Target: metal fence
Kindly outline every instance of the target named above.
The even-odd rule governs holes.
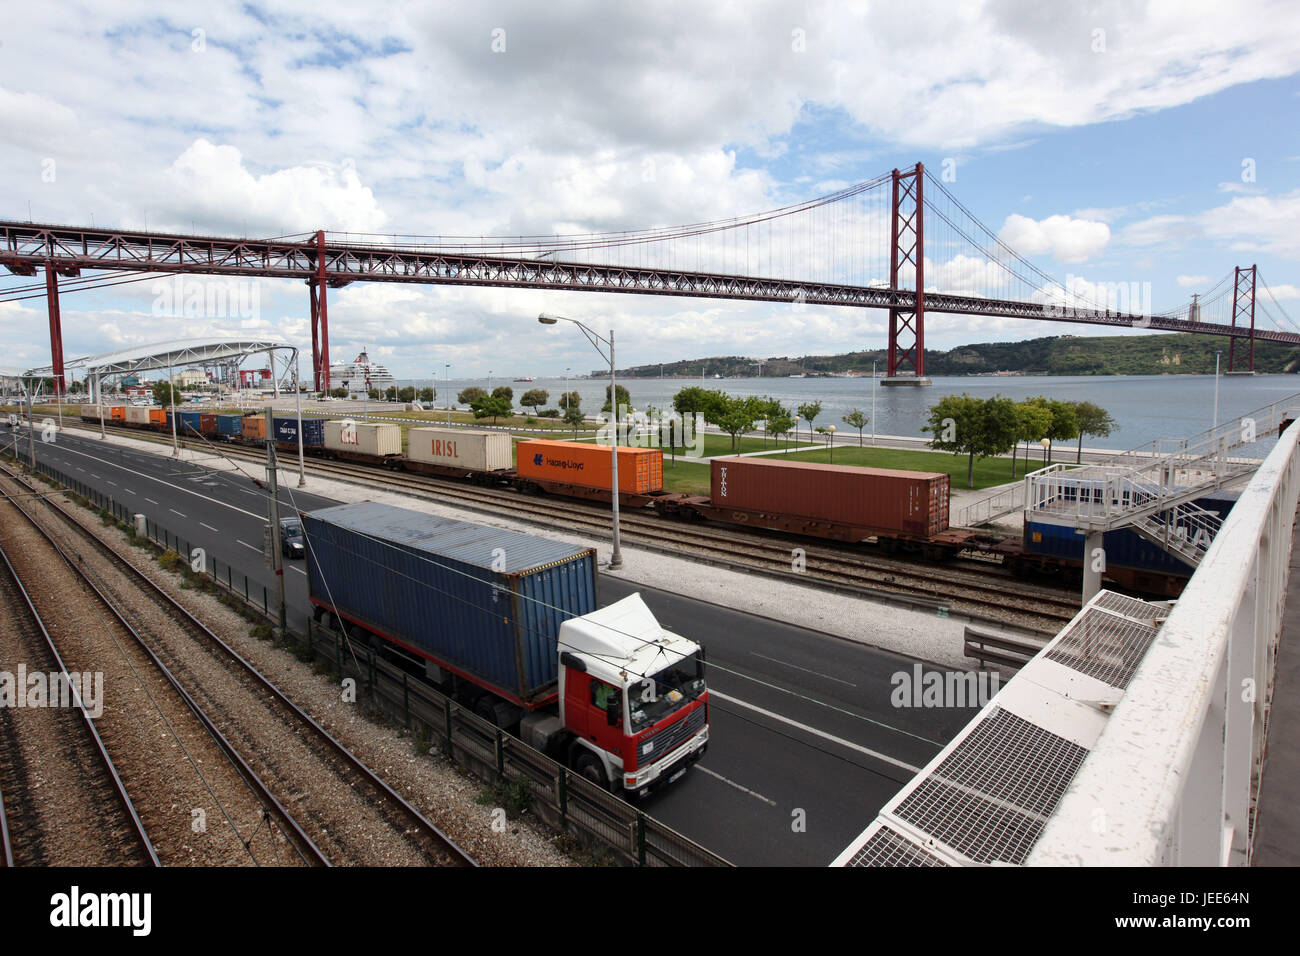
[[[366,647],[354,652],[341,634],[312,622],[306,637],[314,657],[327,662],[339,678],[352,677],[366,693],[366,701],[413,732],[422,732],[450,759],[468,767],[486,782],[505,784],[526,783],[529,808],[545,823],[607,849],[619,863],[643,866],[730,866],[725,860],[480,717]],[[268,587],[255,583],[205,548],[204,572],[214,582],[272,620],[279,614]],[[135,511],[121,502],[39,461],[36,470],[127,525],[133,525]],[[146,518],[146,536],[159,546],[177,552],[189,565],[194,544],[156,521]]]
[[[1288,427],[1239,499],[1131,679],[1102,734],[1047,825],[1029,862],[1053,865],[1248,865],[1251,857],[1252,815],[1261,776],[1300,483],[1300,424]]]

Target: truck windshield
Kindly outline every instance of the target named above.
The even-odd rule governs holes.
[[[705,689],[704,666],[697,654],[693,654],[642,680],[628,686],[629,713],[633,730],[639,729],[660,720],[701,695]]]

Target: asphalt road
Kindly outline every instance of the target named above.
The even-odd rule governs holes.
[[[708,755],[683,779],[640,800],[640,806],[658,819],[739,865],[826,865],[873,819],[880,807],[974,715],[976,707],[892,707],[893,674],[912,673],[913,661],[845,640],[603,575],[598,586],[601,603],[613,602],[639,589],[663,626],[703,643],[710,663],[711,737]],[[156,454],[64,432],[52,443],[37,441],[37,458],[85,485],[99,490],[206,551],[224,579],[229,565],[236,581],[247,574],[254,595],[264,586],[274,601],[274,576],[266,569],[261,551],[268,501],[251,477],[264,478],[262,467],[241,464],[250,477],[216,471]],[[290,625],[304,629],[309,612],[304,562],[286,560],[286,593]],[[309,510],[338,502],[294,489],[297,474],[293,470],[279,497],[286,508]],[[0,444],[11,445],[10,429],[0,429]],[[881,607],[881,627],[887,626],[890,609]],[[19,428],[19,445],[25,452],[25,433]]]

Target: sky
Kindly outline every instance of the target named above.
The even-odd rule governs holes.
[[[640,229],[748,215],[813,198],[921,161],[977,219],[1042,272],[1084,290],[1131,289],[1154,312],[1178,306],[1240,266],[1255,264],[1283,309],[1300,321],[1300,6],[1292,2],[896,2],[396,3],[287,2],[251,4],[53,3],[11,8],[0,50],[0,219],[265,237],[317,231],[420,236],[565,235]],[[602,362],[576,329],[536,324],[543,309],[617,332],[620,367],[710,355],[799,356],[885,347],[885,311],[578,292],[360,283],[329,292],[332,358],[349,359],[364,346],[399,377],[514,375],[542,376],[598,368]],[[301,281],[186,277],[62,295],[63,348],[68,358],[179,338],[257,335],[310,348],[307,290]],[[929,314],[927,347],[1093,332],[1088,326]],[[8,366],[33,367],[50,363],[45,299],[0,300],[0,349]],[[927,286],[957,292],[959,263],[939,244],[927,247]],[[791,253],[790,269],[816,272],[816,249]],[[0,294],[34,280],[0,273]]]

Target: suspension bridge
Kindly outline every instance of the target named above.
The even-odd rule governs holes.
[[[942,182],[918,163],[912,169],[892,171],[827,195],[748,216],[670,227],[564,236],[481,237],[361,234],[324,231],[255,239],[0,221],[0,266],[15,276],[44,276],[44,281],[0,290],[0,301],[46,298],[56,392],[65,389],[60,294],[183,274],[303,279],[308,287],[315,389],[330,388],[328,291],[359,281],[422,283],[628,293],[881,309],[890,312],[886,385],[925,384],[925,314],[986,316],[1221,335],[1229,338],[1229,371],[1237,371],[1237,339],[1243,342],[1247,371],[1253,371],[1256,339],[1300,344],[1300,328],[1286,314],[1254,265],[1237,267],[1214,287],[1169,311],[1154,313],[1141,294],[1052,278],[1014,250],[965,207]]]

